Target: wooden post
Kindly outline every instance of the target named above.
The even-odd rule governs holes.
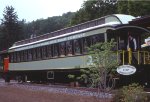
[[[123,49],[123,58],[122,62],[123,60],[123,66],[124,64],[124,58],[125,54],[124,56],[125,52]]]
[[[128,63],[131,64],[132,56],[132,52],[130,48],[128,50]]]

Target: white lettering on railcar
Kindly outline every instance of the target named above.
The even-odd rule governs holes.
[[[57,43],[66,41],[80,38],[85,37],[85,33],[83,33],[79,34],[70,36],[57,39],[56,39],[49,41],[44,42],[31,45],[26,46],[19,48],[15,49],[15,51],[18,51],[28,49],[34,48],[47,45]]]

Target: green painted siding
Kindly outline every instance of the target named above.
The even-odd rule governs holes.
[[[77,56],[75,57],[76,56],[72,57],[61,58],[53,59],[46,60],[36,61],[28,62],[14,63],[10,63],[9,71],[10,69],[10,71],[13,70],[13,71],[18,70],[22,71],[27,70],[45,70],[60,69],[67,69],[82,68],[86,68],[87,66],[87,57],[89,56]]]

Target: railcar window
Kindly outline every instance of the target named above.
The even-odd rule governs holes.
[[[46,47],[44,45],[42,48],[42,58],[45,59],[46,57]]]
[[[78,30],[81,30],[81,25],[79,25],[78,28]]]
[[[73,29],[69,28],[67,30],[66,28],[66,33],[69,33],[73,31],[71,30]]]
[[[96,21],[96,25],[99,25],[105,23],[105,19],[100,19]]]
[[[58,36],[59,34],[59,32],[54,32],[53,34],[54,36]]]
[[[72,55],[73,53],[73,49],[72,51],[73,47],[72,44],[73,46],[72,41],[67,41],[66,44],[66,51],[67,55]]]
[[[100,42],[104,42],[105,41],[104,34],[99,34],[97,37],[97,41]]]
[[[87,28],[86,25],[87,24],[82,24],[81,27],[81,29],[83,29]]]
[[[88,37],[84,38],[83,39],[83,53],[87,53],[87,47],[90,47],[90,38]]]
[[[14,62],[17,62],[17,56],[15,51],[14,56]]]
[[[46,38],[49,38],[53,36],[53,33],[49,33]]]
[[[59,46],[60,56],[64,56],[65,54],[66,45],[65,42],[63,42],[59,44]]]
[[[20,62],[20,52],[16,52],[17,58],[17,62]]]
[[[14,62],[14,56],[13,58],[14,54],[15,53],[11,53],[10,56],[10,62]]]
[[[33,60],[36,60],[37,59],[36,55],[37,55],[36,49],[32,49],[33,56]]]
[[[97,34],[99,35],[95,35],[91,37],[91,44],[93,45],[99,42],[104,42],[104,34]]]
[[[93,46],[95,44],[98,42],[97,36],[95,34],[94,37],[93,35],[91,41]]]
[[[96,21],[91,21],[93,22],[89,22],[89,27],[92,27],[96,25],[95,22]]]
[[[80,54],[81,52],[81,39],[76,39],[78,40],[74,40],[74,50],[75,54]]]
[[[28,61],[31,61],[32,59],[32,55],[31,50],[28,50]]]
[[[37,58],[38,60],[41,59],[41,49],[39,48],[37,48]]]
[[[13,59],[14,61],[12,62],[16,62],[16,53],[14,51],[13,56],[14,58]]]
[[[67,32],[65,30],[61,30],[63,31],[60,31],[59,35],[64,34]]]
[[[28,61],[31,61],[32,59],[32,54],[31,50],[28,50]]]
[[[20,54],[20,60],[21,62],[24,61],[24,54],[23,53],[25,52],[21,51]]]
[[[24,61],[27,61],[28,57],[28,53],[26,49],[24,52]]]
[[[73,27],[73,31],[77,31],[78,30],[78,26],[74,26],[76,27]]]
[[[50,44],[48,47],[47,45],[47,57],[50,58],[52,57],[52,49]]]
[[[57,57],[59,54],[58,48],[58,44],[54,44],[53,46],[53,50],[54,54],[53,52],[54,57]]]
[[[118,35],[115,39],[115,40],[117,43],[115,51],[116,49],[119,50],[127,50],[128,41],[128,37],[126,33],[123,32],[122,34]]]

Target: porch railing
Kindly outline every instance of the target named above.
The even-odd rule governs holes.
[[[150,64],[150,52],[146,51],[134,51],[134,52],[130,50],[128,51],[123,50],[119,50],[118,52],[117,50],[117,61],[120,65],[129,64]]]

